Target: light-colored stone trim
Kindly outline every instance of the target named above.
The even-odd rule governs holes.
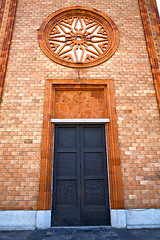
[[[111,220],[111,226],[117,228],[126,228],[126,210],[122,209],[112,209],[110,210]]]
[[[7,210],[5,211],[0,211],[0,229],[3,230],[33,230],[37,228],[40,229],[45,229],[51,227],[51,210],[41,211],[42,210],[37,211],[31,210],[14,210],[16,211],[11,210]]]
[[[39,210],[37,211],[36,222],[36,228],[41,229],[45,229],[51,227],[51,210]]]
[[[51,210],[40,210],[36,211],[28,210],[25,211],[21,210],[14,211],[10,210],[6,211],[0,211],[0,230],[33,230],[37,228],[38,229],[45,229],[51,227]],[[160,209],[132,209],[128,210],[120,209],[111,209],[111,226],[115,228],[127,228],[131,229],[150,228],[160,228]]]
[[[65,124],[92,124],[105,123],[109,123],[110,121],[110,119],[108,118],[104,119],[50,119],[51,124],[52,123]]]
[[[160,226],[160,209],[129,209],[127,210],[111,209],[111,226],[117,228],[127,228],[131,229],[150,228],[159,228]]]

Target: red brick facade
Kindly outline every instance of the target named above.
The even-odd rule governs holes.
[[[159,106],[160,100],[159,86],[160,82],[158,42],[159,38],[159,23],[154,0],[120,0],[108,1],[88,0],[54,1],[48,0],[40,1],[32,0],[24,1],[2,0],[0,16],[0,35],[4,40],[0,42],[1,58],[1,87],[3,91],[0,114],[1,123],[0,158],[1,177],[0,184],[0,210],[23,210],[50,209],[51,190],[51,169],[45,166],[52,163],[51,152],[52,154],[53,126],[49,126],[49,118],[54,117],[50,100],[51,96],[47,94],[47,88],[53,84],[48,84],[48,78],[52,83],[56,80],[59,85],[75,81],[79,84],[89,80],[96,84],[110,78],[113,83],[109,107],[107,110],[102,90],[83,91],[79,90],[74,95],[72,90],[66,94],[64,89],[55,94],[55,114],[57,118],[103,118],[107,112],[112,120],[109,126],[111,134],[107,136],[111,144],[110,152],[112,159],[116,159],[116,164],[110,168],[111,172],[110,183],[114,183],[113,192],[110,197],[113,202],[112,208],[124,208],[128,209],[147,208],[160,208],[160,176],[159,172],[160,144]],[[93,7],[109,16],[118,27],[120,40],[118,48],[113,56],[105,62],[95,67],[83,69],[73,69],[62,66],[50,60],[42,51],[38,42],[38,30],[48,15],[64,7],[77,6]],[[50,148],[50,157],[44,156],[45,144]],[[80,104],[78,110],[74,109],[74,100]],[[84,102],[90,102],[87,107],[82,108]],[[73,99],[73,108],[69,105],[70,99]],[[63,104],[61,99],[67,96]],[[48,136],[47,143],[44,136]],[[121,185],[121,171],[123,176]],[[49,191],[45,190],[49,185]],[[11,32],[12,38],[10,47]],[[115,102],[113,97],[115,94]]]

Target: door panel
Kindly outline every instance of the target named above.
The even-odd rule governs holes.
[[[107,170],[106,152],[105,143],[105,130],[103,125],[56,125],[55,132],[54,179],[53,180],[54,184],[53,189],[53,210],[52,225],[74,225],[110,225],[109,206]]]
[[[76,127],[61,127],[61,125],[58,129],[58,134],[57,138],[58,142],[58,147],[61,149],[70,149],[75,148],[76,150],[77,144],[76,145],[77,138],[77,131]]]
[[[54,165],[53,194],[53,212],[54,220],[52,217],[52,223],[56,226],[62,226],[79,225],[80,219],[80,197],[79,193],[80,185],[80,177],[79,156],[78,158],[79,152],[79,148],[78,150],[79,142],[78,134],[79,129],[75,126],[57,126],[55,129],[55,158]]]
[[[84,148],[92,148],[90,149],[97,148],[102,148],[101,142],[102,140],[102,131],[101,127],[93,127],[93,125],[91,126],[82,126],[83,134],[82,132],[83,136],[83,144]]]
[[[81,217],[81,221],[82,225],[109,225],[110,220],[109,215],[108,187],[107,174],[106,156],[105,141],[105,133],[103,125],[98,125],[92,126],[94,125],[85,126],[85,125],[81,127],[81,134],[82,138],[81,143],[81,186],[83,194],[82,193]]]
[[[91,152],[89,153],[84,153],[84,175],[87,176],[97,176],[102,174],[103,173],[104,175],[104,164],[103,153],[99,153],[95,152],[91,153]]]
[[[57,176],[61,176],[65,177],[69,176],[76,177],[77,175],[77,162],[75,160],[77,157],[77,153],[65,153],[59,152],[57,158],[58,163],[57,166]],[[73,167],[68,167],[68,166],[72,166]]]

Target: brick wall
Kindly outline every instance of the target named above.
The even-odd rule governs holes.
[[[120,148],[125,208],[153,208],[160,207],[159,197],[160,183],[159,164],[158,160],[160,157],[160,141],[159,114],[155,91],[147,50],[138,2],[137,0],[104,0],[100,1],[96,0],[63,0],[59,1],[45,0],[41,1],[31,0],[20,0],[18,3],[14,28],[7,69],[3,93],[3,97],[1,107],[1,125],[0,162],[1,174],[0,187],[1,191],[0,196],[0,204],[1,209],[37,209],[40,161],[43,113],[45,82],[47,78],[60,79],[73,79],[77,78],[94,79],[99,79],[106,78],[114,80],[114,85],[116,101],[116,108],[118,120],[118,128]],[[58,65],[45,56],[38,44],[37,30],[46,17],[51,13],[61,8],[75,5],[81,5],[95,8],[107,14],[115,23],[119,29],[120,37],[120,44],[115,54],[106,62],[98,66],[81,70],[71,69]]]

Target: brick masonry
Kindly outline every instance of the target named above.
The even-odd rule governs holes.
[[[116,109],[118,121],[118,129],[123,186],[124,208],[160,208],[159,196],[160,188],[159,160],[160,156],[160,137],[159,114],[155,88],[155,80],[159,85],[157,77],[152,76],[153,72],[159,76],[159,69],[156,64],[156,70],[151,69],[153,50],[149,59],[147,46],[148,40],[147,35],[143,29],[144,11],[141,0],[115,0],[111,1],[107,0],[79,0],[57,1],[45,0],[41,1],[31,0],[22,0],[18,2],[14,28],[12,38],[3,92],[3,97],[1,105],[1,121],[0,166],[1,170],[0,192],[0,205],[1,209],[37,209],[39,186],[42,132],[43,113],[46,79],[68,79],[112,79],[114,83],[115,98]],[[114,21],[118,28],[120,35],[120,41],[119,46],[115,54],[107,61],[96,67],[78,70],[65,67],[58,65],[45,56],[39,46],[37,33],[40,26],[46,17],[53,12],[60,8],[81,5],[88,7],[93,7],[105,13]],[[154,49],[155,53],[154,44],[149,49]],[[152,41],[151,34],[149,39]]]

